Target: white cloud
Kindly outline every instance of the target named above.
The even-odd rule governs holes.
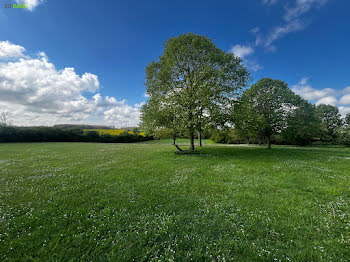
[[[324,5],[328,0],[295,0],[293,5],[286,6],[283,18],[284,21],[279,25],[272,28],[270,32],[266,34],[262,33],[258,26],[249,31],[255,35],[255,46],[263,46],[268,50],[272,51],[276,50],[274,43],[279,39],[291,33],[303,30],[306,28],[310,20],[311,19],[305,19],[304,15],[316,7],[320,7]],[[255,50],[251,46],[237,45],[230,50],[236,55],[243,59],[247,56],[251,55]],[[262,5],[271,5],[276,4],[279,0],[262,0]],[[256,71],[262,68],[259,64],[250,62],[252,64],[249,69]],[[246,63],[246,66],[249,67],[249,63]]]
[[[338,107],[339,111],[343,117],[348,113],[350,113],[350,107],[345,106],[350,104],[350,87],[347,87],[341,90],[331,89],[333,88],[316,89],[312,87],[308,83],[308,78],[302,78],[298,84],[292,86],[292,90],[296,93],[301,96],[305,99],[315,103],[316,105],[323,104],[328,104],[333,105]]]
[[[3,58],[15,58],[22,57],[24,56],[25,48],[21,47],[23,46],[13,44],[8,41],[0,41],[0,59]]]
[[[246,60],[245,63],[245,64],[248,69],[253,71],[256,72],[264,68],[262,67],[264,66],[262,66],[255,61],[250,60]]]
[[[120,126],[129,126],[127,127],[139,125],[138,124],[139,122],[140,112],[138,108],[132,107],[123,102],[117,106],[110,109],[104,112],[104,116],[106,120],[110,123],[117,123],[122,125]]]
[[[288,34],[294,32],[302,30],[306,27],[306,24],[304,23],[300,20],[294,20],[284,25],[275,27],[268,35],[264,41],[264,46],[268,48],[272,47],[275,48],[272,46],[275,41]]]
[[[262,0],[262,4],[265,5],[272,5],[277,3],[279,1],[277,0]]]
[[[317,102],[316,100],[316,105],[322,104],[326,104],[336,106],[338,102],[339,101],[335,98],[337,97],[331,96],[326,96],[328,97],[324,97],[320,99]]]
[[[290,21],[294,19],[298,18],[304,14],[308,12],[314,7],[320,7],[324,5],[327,1],[328,0],[296,0],[296,2],[295,6],[291,7],[287,7],[284,15],[284,19],[287,21]]]
[[[145,105],[146,102],[144,100],[143,102],[135,104],[134,107],[139,108],[140,108],[144,105]]]
[[[350,107],[339,106],[339,108],[338,106],[340,114],[344,117],[348,114],[350,113]]]
[[[344,90],[344,94],[350,93],[350,85],[348,88],[347,86]]]
[[[342,96],[340,99],[339,103],[343,105],[350,105],[350,94],[345,94],[347,95]]]
[[[122,125],[121,121],[128,119],[131,125],[136,125],[139,120],[139,108],[128,106],[125,100],[119,101],[112,97],[107,96],[103,97],[98,93],[100,85],[97,75],[89,73],[85,73],[81,76],[76,73],[74,68],[66,68],[58,70],[53,63],[49,62],[45,53],[41,52],[38,57],[23,57],[11,62],[0,62],[0,111],[9,111],[16,125],[51,125],[59,123],[74,123],[89,122],[92,118],[96,119],[117,125]],[[92,98],[88,98],[87,94],[93,94]],[[113,116],[114,111],[119,115]]]
[[[303,78],[299,83],[293,86],[292,85],[292,90],[299,95],[308,100],[319,100],[321,99],[335,94],[337,92],[333,89],[329,88],[321,89],[321,90],[313,88],[307,83],[308,79],[309,78]]]
[[[260,32],[260,28],[258,27],[256,27],[254,28],[249,31],[253,34],[258,34],[256,33]]]
[[[254,53],[254,49],[252,47],[248,46],[240,45],[239,44],[234,46],[231,49],[231,53],[235,54],[234,55],[239,57],[243,59],[244,58],[249,55],[253,54]]]
[[[263,67],[261,66],[255,61],[250,58],[248,59],[247,57],[252,55],[254,53],[254,49],[251,46],[247,45],[242,45],[236,44],[238,45],[233,46],[230,51],[232,53],[236,56],[241,58],[248,69],[253,71],[255,72],[262,69]]]
[[[270,50],[275,50],[274,42],[288,34],[299,31],[304,30],[307,26],[310,19],[305,17],[306,14],[315,8],[319,8],[323,6],[328,0],[295,0],[293,5],[289,5],[285,7],[285,11],[283,17],[284,22],[279,25],[274,27],[269,33],[265,35],[255,32],[256,36],[255,44],[263,46]],[[270,5],[275,3],[278,1],[268,0],[263,0],[263,4]]]
[[[37,6],[45,2],[43,1],[45,0],[17,0],[15,1],[19,4],[26,4],[28,5],[28,9],[29,11],[33,11]]]

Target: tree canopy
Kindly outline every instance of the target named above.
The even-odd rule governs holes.
[[[319,127],[321,122],[320,121],[316,114],[315,106],[310,103],[304,99],[297,95],[294,104],[295,108],[288,116],[286,120],[286,127],[281,133],[285,141],[289,144],[306,145],[311,143],[315,137],[320,137],[320,132]]]
[[[218,48],[209,38],[191,33],[168,39],[165,43],[163,53],[158,60],[149,64],[146,69],[146,87],[149,98],[142,110],[142,125],[152,127],[152,129],[168,127],[173,128],[175,133],[184,130],[190,136],[190,149],[194,151],[194,135],[195,131],[201,132],[205,126],[212,125],[220,126],[225,124],[231,116],[233,107],[237,96],[243,87],[246,87],[250,79],[250,75],[242,63],[241,59]]]
[[[316,111],[317,115],[321,121],[321,136],[322,140],[329,141],[334,141],[336,137],[337,133],[337,128],[341,126],[342,124],[341,116],[337,107],[332,105],[329,105],[321,104],[316,107]]]
[[[271,146],[271,136],[281,131],[287,127],[287,118],[296,108],[297,96],[290,90],[285,82],[268,78],[262,78],[243,94],[236,108],[234,120],[235,127],[242,132],[246,132],[249,134],[267,138],[269,149]]]
[[[268,147],[271,148],[271,138],[274,142],[304,145],[309,144],[314,141],[326,142],[345,141],[348,136],[348,129],[343,129],[343,123],[349,125],[350,115],[343,122],[337,108],[330,105],[321,105],[315,106],[292,91],[285,82],[264,77],[249,88],[245,90],[251,78],[240,58],[217,47],[209,38],[192,33],[188,33],[168,39],[165,43],[163,52],[159,59],[150,63],[146,69],[146,92],[150,97],[141,110],[141,126],[148,133],[161,137],[172,136],[175,144],[176,137],[185,136],[190,138],[190,150],[194,150],[194,135],[198,132],[200,139],[203,133],[210,131],[212,137],[219,141],[257,141],[261,142],[267,139]]]
[[[345,118],[345,121],[344,121],[346,125],[348,125],[349,127],[350,123],[350,113],[348,113]]]

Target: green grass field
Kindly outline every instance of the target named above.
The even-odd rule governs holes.
[[[350,148],[284,147],[275,147],[271,150],[254,146],[204,145],[201,155],[175,155],[173,146],[157,141],[137,144],[51,143],[0,144],[0,261],[133,261],[232,261],[350,261]]]

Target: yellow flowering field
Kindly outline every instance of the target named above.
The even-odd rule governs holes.
[[[121,129],[84,129],[84,131],[94,131],[99,133],[100,134],[106,134],[115,135],[119,135],[127,130]],[[145,136],[145,133],[143,132],[138,133],[143,136]],[[126,131],[130,134],[134,134],[134,132],[130,131]]]

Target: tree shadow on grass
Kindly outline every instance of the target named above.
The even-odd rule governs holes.
[[[210,158],[227,159],[252,160],[263,161],[270,161],[297,160],[317,160],[328,159],[331,157],[349,155],[350,150],[346,148],[332,147],[308,147],[286,146],[275,146],[271,149],[265,148],[267,147],[239,145],[214,145],[210,146],[205,146],[200,149],[201,154],[197,155],[190,155],[178,156],[181,157]]]

